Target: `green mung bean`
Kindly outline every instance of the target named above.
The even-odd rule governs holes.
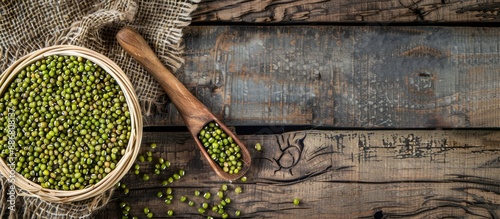
[[[255,149],[258,151],[261,151],[262,149],[262,145],[260,143],[256,143],[255,145]]]
[[[228,189],[228,188],[227,184],[223,184],[222,186],[221,184],[221,190],[223,191],[227,191]]]
[[[221,215],[225,213],[224,209],[219,207],[219,211],[217,213]]]
[[[170,167],[171,164],[170,161],[165,161],[164,163],[167,168]]]
[[[176,180],[178,180],[182,177],[178,174],[176,172],[173,176],[173,178]]]
[[[235,193],[238,194],[242,193],[242,188],[240,187],[236,187],[235,189]]]
[[[120,208],[125,208],[127,205],[127,203],[123,202],[122,202],[119,204]]]
[[[145,162],[145,157],[142,155],[141,154],[138,158],[140,162]]]
[[[221,200],[224,196],[224,195],[223,191],[219,191],[218,190],[217,195]]]
[[[181,202],[185,202],[187,199],[187,197],[185,196],[181,196],[180,199]]]
[[[203,196],[205,199],[209,199],[211,197],[211,193],[210,192],[206,192]]]
[[[300,204],[300,199],[296,198],[293,199],[293,203],[296,207],[297,206]]]

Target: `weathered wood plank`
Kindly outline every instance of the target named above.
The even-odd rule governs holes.
[[[282,23],[321,22],[380,22],[384,23],[395,22],[498,22],[500,18],[498,14],[500,7],[500,0],[488,1],[484,0],[474,1],[442,0],[385,0],[381,1],[365,0],[343,0],[339,1],[309,0],[295,1],[291,0],[279,1],[244,0],[201,0],[198,8],[193,14],[193,23],[201,23],[219,21],[237,23],[263,23],[278,22]]]
[[[246,182],[235,181],[229,184],[231,188],[242,186],[244,193],[237,195],[232,190],[226,195],[233,200],[228,207],[230,214],[239,208],[245,217],[262,218],[373,218],[375,214],[383,214],[385,218],[445,218],[449,217],[468,218],[499,218],[500,212],[500,133],[492,131],[430,131],[305,131],[286,133],[278,135],[248,135],[240,136],[243,142],[251,146],[258,142],[264,146],[261,152],[250,150],[254,159]],[[128,196],[117,194],[117,203],[124,200],[132,206],[132,214],[143,216],[142,209],[147,206],[158,216],[165,216],[168,209],[173,209],[179,218],[187,218],[196,216],[198,207],[202,202],[219,203],[215,195],[222,183],[228,183],[215,176],[196,148],[193,141],[187,133],[145,133],[142,153],[150,149],[146,146],[152,142],[157,142],[159,147],[153,152],[155,157],[162,157],[172,162],[172,166],[163,174],[145,182],[133,174],[127,175],[122,181],[132,190]],[[156,192],[166,190],[160,183],[179,169],[184,169],[187,174],[181,180],[168,185],[174,189],[174,201],[167,206],[162,199],[156,198]],[[210,191],[215,198],[208,200],[193,195],[194,190]],[[198,203],[195,208],[177,200],[183,195]],[[113,213],[118,216],[120,212],[116,204],[110,204],[106,214]],[[141,163],[141,171],[151,173],[152,164]],[[295,207],[291,202],[296,197],[302,200],[301,205]],[[209,209],[206,214],[214,215]]]
[[[179,78],[196,96],[229,125],[303,125],[337,127],[406,128],[440,127],[500,127],[499,107],[500,103],[500,39],[500,28],[450,27],[370,27],[314,26],[244,27],[206,26],[187,28],[185,32],[186,50],[186,65],[177,74]],[[168,115],[156,115],[147,120],[146,125],[184,125],[173,105],[168,105]]]

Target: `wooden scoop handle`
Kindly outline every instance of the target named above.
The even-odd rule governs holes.
[[[131,27],[123,27],[118,33],[116,37],[121,47],[140,63],[147,71],[151,73],[165,91],[180,113],[192,135],[196,135],[206,123],[216,119],[216,117],[194,96],[187,89],[161,62],[142,36]]]
[[[122,48],[140,63],[147,71],[151,73],[168,95],[180,113],[185,123],[201,152],[207,160],[214,171],[221,177],[228,180],[234,180],[241,177],[247,172],[251,165],[251,157],[249,152],[242,142],[238,139],[236,135],[233,133],[194,96],[189,92],[186,88],[161,62],[142,36],[130,27],[123,27],[117,34],[117,39]],[[243,163],[242,169],[236,174],[230,174],[226,172],[211,158],[198,138],[198,133],[207,123],[213,121],[218,123],[221,128],[240,146]]]

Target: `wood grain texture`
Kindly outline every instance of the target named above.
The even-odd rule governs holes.
[[[335,1],[331,0],[282,0],[278,1],[268,0],[202,0],[193,15],[193,24],[218,21],[236,23],[294,23],[317,22],[378,22],[382,23],[403,22],[425,22],[429,23],[452,22],[498,22],[500,18],[498,13],[500,9],[500,1],[496,0],[491,1],[485,0],[474,1],[440,0],[346,0]]]
[[[168,209],[173,209],[179,218],[196,217],[198,205],[204,202],[214,203],[219,199],[214,196],[222,184],[227,183],[233,189],[240,185],[245,192],[238,195],[232,190],[225,194],[233,199],[228,208],[230,213],[239,208],[246,218],[360,218],[373,218],[377,212],[387,218],[500,218],[500,150],[499,146],[500,133],[490,131],[316,131],[311,130],[273,135],[245,135],[240,138],[249,146],[258,142],[263,144],[263,151],[251,150],[253,161],[245,183],[238,181],[231,182],[223,181],[212,173],[187,133],[145,133],[143,152],[150,149],[146,146],[152,142],[157,142],[159,147],[154,151],[154,157],[163,157],[173,163],[167,172],[146,182],[131,173],[122,180],[132,190],[128,196],[116,192],[116,202],[109,205],[106,214],[113,213],[118,215],[117,202],[124,201],[132,205],[132,214],[143,216],[142,209],[147,206],[159,217],[165,216]],[[180,169],[186,170],[186,176],[169,186],[174,190],[174,202],[168,206],[156,196],[157,191],[165,191],[160,182]],[[208,200],[193,195],[194,190],[210,191],[215,198]],[[198,203],[195,208],[177,200],[183,195]],[[150,172],[153,164],[141,163],[141,171]],[[296,197],[302,200],[300,206],[294,206],[291,201]],[[215,215],[209,210],[207,214]]]
[[[186,52],[186,65],[176,74],[182,83],[213,112],[229,126],[254,125],[304,125],[334,127],[377,128],[473,127],[500,127],[499,107],[500,103],[500,51],[500,29],[479,27],[380,27],[312,26],[235,27],[221,26],[188,27],[185,32]],[[167,113],[155,116],[146,121],[146,125],[184,125],[173,105],[168,108]]]

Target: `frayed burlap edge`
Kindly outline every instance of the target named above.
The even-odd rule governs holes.
[[[15,211],[9,211],[8,219],[12,219],[19,218],[34,219],[59,218],[76,219],[92,217],[95,213],[104,208],[111,199],[115,189],[110,189],[99,195],[89,199],[72,203],[62,204],[51,203],[38,198],[31,196],[24,191],[22,191],[16,188],[15,196],[9,197],[8,191],[10,186],[10,184],[7,179],[2,176],[0,179],[0,185],[2,189],[0,196],[1,203],[0,218],[5,218],[6,210],[10,207],[10,198],[15,197]]]
[[[87,200],[75,202],[68,204],[49,203],[38,198],[23,195],[24,191],[17,191],[17,195],[15,201],[16,211],[12,211],[8,216],[10,218],[86,218],[90,217],[99,210],[103,209],[110,200],[113,193],[113,188],[101,194]],[[184,63],[184,59],[182,56],[184,48],[182,42],[182,29],[191,23],[190,13],[196,9],[199,0],[187,0],[181,3],[181,7],[177,8],[180,17],[166,24],[169,28],[169,33],[165,39],[161,39],[161,42],[151,42],[154,43],[162,43],[168,45],[169,49],[158,55],[160,59],[172,72],[176,72]],[[79,22],[75,22],[68,28],[63,28],[51,33],[51,37],[34,44],[22,48],[16,49],[6,48],[0,47],[0,57],[3,61],[0,67],[3,69],[7,68],[12,62],[28,53],[43,47],[59,44],[69,44],[82,46],[86,47],[86,40],[85,36],[77,37],[71,34],[80,31]],[[155,112],[160,110],[164,107],[165,99],[150,97],[147,96],[138,98],[141,104],[143,115],[150,115]],[[113,20],[111,23],[118,26],[130,25],[140,31],[144,26],[133,23],[138,9],[136,4],[135,7],[131,7]],[[8,206],[7,201],[8,197],[7,192],[10,185],[5,177],[0,177],[1,190],[0,195],[1,204],[0,208],[0,217],[4,218]],[[91,48],[99,52],[111,52],[110,58],[121,65],[120,61],[126,60],[124,53],[119,51],[108,51],[109,47],[102,45],[102,50]],[[141,87],[136,87],[136,92],[138,95],[149,90],[156,90],[156,92],[163,92],[157,83],[156,85],[149,88]],[[129,77],[133,74],[135,69],[131,69],[126,72]],[[117,8],[132,6],[130,5],[112,5]],[[136,1],[124,1],[133,6]],[[98,13],[101,11],[95,11],[91,13]]]

